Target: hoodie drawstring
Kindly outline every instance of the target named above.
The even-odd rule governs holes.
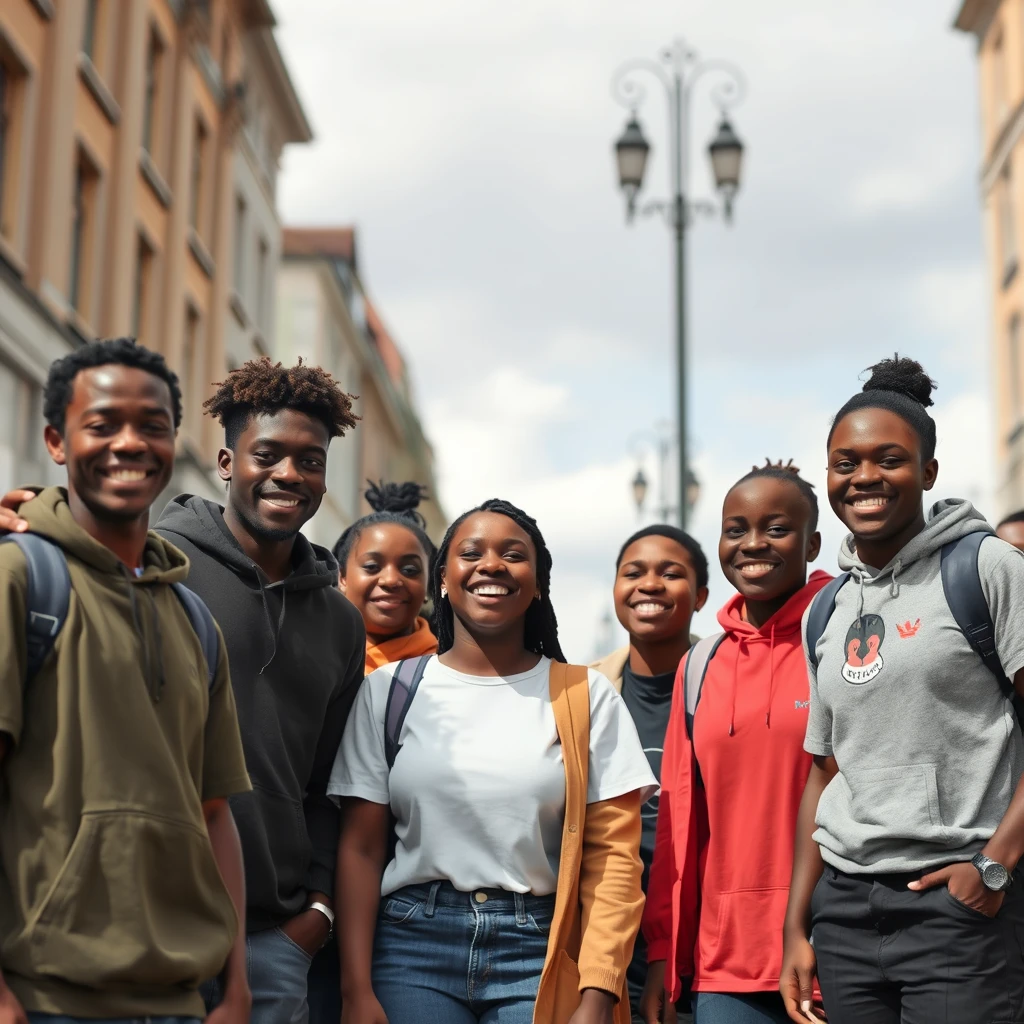
[[[263,610],[271,640],[271,648],[269,658],[259,671],[260,676],[273,661],[276,656],[278,639],[284,622],[286,609],[286,591],[281,589],[281,608],[277,623],[275,628],[271,615],[268,601],[266,588],[263,581],[263,575],[256,565],[252,565],[260,585],[260,592]]]
[[[145,588],[149,609],[149,624],[144,623],[137,594],[138,585],[126,574],[129,570],[125,569],[128,593],[134,626],[142,647],[146,687],[154,703],[160,702],[165,683],[161,636],[155,597],[150,587]]]
[[[768,699],[766,711],[766,725],[769,730],[771,726],[771,711],[774,692],[774,678],[775,666],[774,661],[775,639],[775,632],[776,628],[773,623],[770,635],[769,664],[769,672]]]
[[[730,737],[735,735],[735,719],[738,691],[738,680],[740,659],[748,647],[749,641],[747,635],[739,635],[737,655],[733,665],[730,712],[730,721],[728,733]],[[766,728],[771,728],[771,712],[775,686],[775,664],[774,653],[776,645],[776,625],[773,624],[768,638],[769,644],[769,671],[767,685],[767,699],[765,713]]]
[[[901,560],[897,559],[893,568],[892,577],[890,588],[890,596],[894,599],[898,598],[900,593],[900,589],[898,581],[898,574],[902,571],[903,565]]]
[[[738,637],[739,643],[739,647],[733,668],[730,715],[730,722],[728,734],[731,738],[735,733],[735,714],[737,698],[738,684],[738,669],[740,658],[747,641],[746,637],[742,635]]]

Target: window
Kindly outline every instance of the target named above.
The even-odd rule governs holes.
[[[1021,376],[1022,369],[1020,348],[1021,340],[1021,322],[1019,314],[1014,314],[1010,321],[1007,338],[1008,348],[1007,356],[1009,387],[1009,405],[1010,417],[1009,424],[1011,431],[1015,429],[1021,418],[1022,409],[1021,404],[1022,385]]]
[[[135,285],[133,301],[132,333],[135,338],[144,342],[148,319],[151,272],[154,256],[153,250],[141,234],[137,241],[135,276]]]
[[[1016,269],[1018,260],[1012,170],[1008,160],[999,178],[997,201],[998,205],[999,233],[1003,268],[1004,284],[1008,282]]]
[[[3,211],[4,192],[6,164],[7,142],[11,120],[10,107],[12,106],[10,73],[6,65],[0,60],[0,212]],[[0,233],[6,233],[4,225],[0,222]]]
[[[245,260],[244,255],[246,236],[245,228],[246,212],[246,201],[241,195],[237,195],[235,207],[234,242],[234,251],[233,255],[234,265],[233,272],[234,276],[233,285],[234,290],[241,298],[245,298],[244,280]]]
[[[190,210],[190,224],[201,236],[200,225],[203,212],[204,198],[203,193],[205,185],[204,176],[204,167],[208,136],[207,130],[201,119],[196,117],[193,143],[191,181]]]
[[[13,52],[4,48],[0,36],[0,233],[13,241],[20,207],[19,199],[20,155],[23,151],[25,131],[24,102],[29,79],[27,69],[18,62]]]
[[[258,308],[257,313],[258,327],[262,333],[267,334],[267,305],[270,289],[268,278],[269,248],[267,240],[261,237],[259,244],[257,287],[257,298]]]
[[[1003,36],[1001,32],[996,35],[993,45],[991,61],[992,73],[993,108],[995,112],[996,120],[995,130],[998,131],[1008,109],[1008,85],[1006,71],[1006,60]]]
[[[202,323],[199,311],[189,302],[186,311],[180,379],[182,390],[185,397],[185,408],[192,408],[193,403],[190,398],[193,389],[196,369],[198,364],[198,354],[201,341],[201,335]]]
[[[82,52],[88,56],[95,64],[95,53],[99,0],[86,0],[85,20],[81,48]]]
[[[86,322],[89,318],[89,289],[91,265],[88,257],[92,252],[96,224],[95,209],[98,180],[98,172],[91,164],[83,151],[79,149],[75,172],[73,201],[68,298],[71,305]]]
[[[151,28],[146,58],[142,136],[142,147],[153,157],[154,153],[155,126],[159,109],[158,102],[158,95],[162,66],[163,48],[160,37],[155,30]]]

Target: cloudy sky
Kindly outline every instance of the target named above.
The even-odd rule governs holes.
[[[690,439],[702,495],[692,527],[713,562],[711,601],[696,626],[708,632],[729,591],[716,565],[723,492],[757,460],[792,457],[822,490],[829,417],[855,389],[863,367],[896,350],[918,357],[938,381],[940,492],[991,505],[986,282],[978,191],[978,109],[973,42],[950,29],[955,4],[923,0],[860,0],[855,4],[823,4],[818,0],[641,0],[434,0],[276,0],[279,39],[316,133],[315,143],[286,152],[280,199],[287,224],[357,224],[362,275],[411,364],[423,419],[436,450],[442,499],[452,516],[490,496],[507,497],[536,515],[555,555],[554,595],[567,655],[577,661],[593,656],[609,601],[615,552],[639,521],[629,486],[640,456],[657,495],[657,467],[648,436],[674,415],[671,237],[658,219],[626,227],[610,149],[626,115],[610,96],[610,76],[626,58],[653,56],[680,34],[704,56],[730,59],[745,69],[750,92],[732,119],[748,150],[733,227],[705,219],[692,231],[690,249]],[[652,88],[640,113],[653,148],[645,194],[660,199],[668,184],[664,101]],[[705,147],[717,120],[708,94],[698,86],[693,132],[693,193],[710,194]],[[825,508],[823,568],[833,568],[841,531]]]

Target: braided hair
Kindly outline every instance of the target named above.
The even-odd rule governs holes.
[[[284,408],[299,411],[323,423],[329,438],[341,437],[359,421],[352,409],[352,396],[346,393],[329,372],[320,367],[305,365],[300,358],[297,365],[289,368],[263,357],[246,362],[229,373],[224,381],[214,384],[217,390],[202,406],[207,414],[219,420],[225,428],[225,445],[233,451],[241,435],[254,415],[275,413]]]
[[[828,438],[829,445],[837,425],[848,413],[867,408],[878,408],[892,412],[908,423],[920,437],[922,461],[927,462],[934,458],[936,445],[936,424],[925,408],[933,405],[932,392],[936,385],[918,361],[897,354],[891,359],[885,359],[869,368],[871,375],[860,392],[848,400],[834,418]]]
[[[541,596],[540,600],[532,602],[525,615],[524,646],[526,650],[564,663],[566,660],[559,643],[556,616],[550,600],[550,582],[552,558],[536,521],[526,513],[511,503],[498,499],[490,499],[457,518],[448,529],[441,543],[431,578],[430,596],[435,610],[434,631],[438,641],[438,653],[443,653],[451,649],[454,643],[454,615],[450,602],[441,597],[441,572],[445,565],[453,538],[461,525],[471,516],[484,511],[508,517],[530,537],[537,554],[537,583]]]
[[[427,557],[428,567],[428,576],[432,574],[437,551],[426,532],[426,521],[417,508],[426,496],[426,488],[414,482],[391,483],[367,481],[368,488],[364,496],[373,511],[355,522],[341,534],[333,549],[342,576],[345,576],[348,558],[363,532],[369,527],[385,524],[398,525],[408,530],[416,539]]]
[[[799,467],[795,466],[791,458],[784,465],[781,459],[774,463],[767,458],[763,466],[755,466],[734,484],[729,493],[742,484],[755,479],[774,479],[790,483],[797,487],[810,509],[810,527],[812,533],[817,530],[819,515],[818,503],[814,485],[801,477]]]

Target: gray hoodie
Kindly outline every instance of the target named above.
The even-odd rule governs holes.
[[[851,534],[842,544],[838,563],[852,578],[838,593],[835,612],[817,645],[818,669],[809,668],[811,702],[805,747],[811,754],[834,756],[840,769],[823,794],[817,811],[815,836],[825,861],[841,871],[862,874],[921,871],[973,857],[991,837],[1005,813],[1024,768],[1024,744],[1009,700],[959,630],[945,599],[940,572],[940,550],[946,543],[974,532],[992,533],[991,527],[969,502],[948,500],[934,505],[925,528],[880,572],[859,561]],[[1024,554],[993,536],[980,546],[979,574],[995,628],[996,648],[1005,672],[1012,678],[1024,665]]]

